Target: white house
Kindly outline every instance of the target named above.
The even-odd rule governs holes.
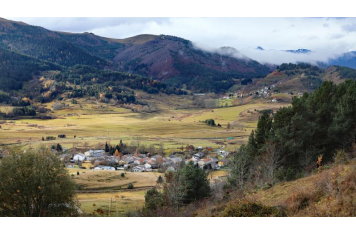
[[[109,166],[105,166],[104,165],[103,170],[108,170],[113,171],[117,170],[113,167]]]
[[[195,154],[191,157],[198,160],[202,158],[204,155],[204,153],[203,152],[199,152]]]
[[[84,153],[86,157],[102,157],[105,153],[105,151],[103,150],[90,150]]]
[[[78,161],[82,162],[87,159],[86,158],[85,154],[81,153],[77,153],[79,154],[75,154],[73,158],[73,161],[78,162]]]
[[[136,166],[132,168],[132,172],[144,172],[145,170],[144,166]]]
[[[221,157],[226,158],[229,154],[229,152],[222,149],[217,149],[216,153],[218,154],[216,155],[223,156]]]
[[[109,166],[104,166],[101,165],[97,166],[93,169],[96,170],[107,170],[113,171],[117,170],[113,167]]]

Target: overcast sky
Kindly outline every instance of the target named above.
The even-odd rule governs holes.
[[[211,50],[224,46],[232,46],[247,56],[263,63],[270,63],[279,64],[283,62],[289,62],[304,61],[308,62],[325,61],[342,53],[356,50],[356,18],[104,18],[100,17],[78,18],[6,18],[19,21],[34,25],[41,26],[51,30],[73,32],[90,32],[102,36],[114,38],[124,38],[142,34],[164,34],[178,36],[192,41],[196,46],[204,49]],[[279,50],[295,49],[300,48],[310,49],[314,52],[307,55],[298,55],[284,52]],[[265,51],[254,50],[258,46],[264,47]]]

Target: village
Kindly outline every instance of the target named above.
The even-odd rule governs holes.
[[[162,155],[147,153],[137,153],[139,152],[123,154],[119,152],[118,147],[115,151],[113,155],[103,149],[95,150],[90,150],[73,154],[64,153],[60,155],[62,160],[66,163],[66,168],[74,168],[112,171],[121,170],[135,172],[150,172],[155,171],[163,173],[167,171],[175,171],[183,165],[193,161],[195,166],[207,171],[212,171],[220,169],[227,166],[228,162],[228,157],[232,153],[222,149],[214,149],[211,147],[200,147],[202,146],[195,147],[192,145],[187,145],[184,151],[175,152],[166,156]]]
[[[224,94],[219,98],[221,101],[235,99],[233,98],[242,99],[253,96],[255,98],[261,98],[267,100],[268,102],[277,103],[283,102],[283,100],[280,95],[292,95],[290,96],[297,95],[292,92],[282,92],[284,93],[279,92],[276,89],[277,84],[274,84],[270,86],[265,86],[259,89],[250,90],[246,91],[243,89],[237,92],[228,94]],[[299,92],[297,96],[301,96],[303,93]]]

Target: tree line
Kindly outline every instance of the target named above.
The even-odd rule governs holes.
[[[351,150],[355,142],[356,134],[356,81],[349,81],[336,85],[331,82],[323,82],[322,85],[311,94],[306,93],[300,98],[294,97],[291,106],[282,108],[274,114],[264,112],[259,118],[256,130],[251,132],[248,143],[240,148],[233,157],[233,163],[231,173],[229,180],[231,186],[245,188],[249,185],[261,187],[271,186],[278,181],[285,180],[291,180],[304,175],[305,173],[318,166],[333,161],[338,152],[344,151],[347,152]]]

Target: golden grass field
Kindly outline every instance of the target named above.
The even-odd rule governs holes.
[[[69,116],[66,109],[56,112],[57,119],[44,120],[28,119],[16,120],[1,124],[2,128],[0,134],[0,144],[16,144],[37,146],[41,144],[50,145],[60,143],[63,147],[70,148],[75,147],[102,148],[106,141],[116,145],[121,138],[125,143],[129,144],[132,142],[149,145],[153,144],[156,145],[163,144],[167,152],[187,145],[220,147],[221,145],[215,143],[225,141],[229,137],[234,137],[227,146],[226,148],[232,150],[238,147],[245,142],[252,129],[254,129],[257,123],[258,115],[254,110],[271,109],[278,109],[282,104],[266,104],[258,103],[239,106],[227,107],[212,109],[193,109],[171,110],[167,109],[154,113],[134,113],[122,108],[114,108],[114,114],[93,114]],[[206,119],[215,119],[215,122],[221,124],[223,127],[210,127],[205,124],[200,122]],[[42,137],[51,136],[57,137],[59,134],[66,134],[67,138],[50,141],[42,141]],[[235,128],[230,130],[225,129],[228,123],[235,123]]]
[[[77,194],[78,202],[79,200],[81,210],[86,214],[97,216],[125,216],[127,212],[140,210],[144,205],[144,197],[146,190],[141,190],[137,191],[114,192],[106,193],[81,193]],[[102,212],[97,209],[103,210]]]
[[[148,189],[156,185],[157,178],[161,175],[163,178],[164,174],[156,172],[126,172],[125,177],[121,177],[121,173],[125,173],[122,171],[112,171],[90,170],[86,170],[75,168],[70,168],[68,171],[70,175],[74,174],[73,178],[75,182],[80,188],[77,195],[80,207],[85,214],[104,216],[122,216],[131,211],[136,211],[142,209],[144,202],[144,196],[147,190]],[[219,170],[210,173],[208,177],[210,181],[213,181],[227,175],[227,170]],[[135,188],[131,190],[127,189],[127,185],[131,182]],[[78,171],[80,175],[76,175]],[[102,210],[104,211],[98,211],[98,209]]]
[[[91,190],[110,190],[127,189],[127,185],[131,182],[135,188],[143,188],[150,187],[154,186],[156,182],[159,175],[165,175],[157,172],[133,172],[115,171],[93,170],[89,170],[74,168],[69,168],[68,170],[70,175],[74,174],[73,178],[77,185],[80,186],[80,190],[86,191]],[[125,177],[121,177],[121,173],[125,173]],[[79,175],[76,173],[79,172]]]

